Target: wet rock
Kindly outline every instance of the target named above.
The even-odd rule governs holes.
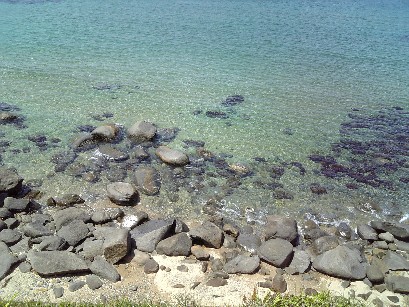
[[[408,224],[400,223],[395,223],[376,221],[371,221],[370,224],[371,227],[380,232],[380,231],[387,232],[391,233],[393,236],[401,240],[405,241],[409,241],[409,226]]]
[[[86,282],[85,282],[81,280],[76,280],[74,281],[73,281],[69,283],[69,287],[68,288],[70,292],[74,292],[82,288],[82,287],[86,285]]]
[[[306,251],[300,250],[295,250],[292,261],[291,262],[288,268],[286,268],[286,272],[290,274],[302,274],[309,270],[309,269],[311,265],[311,259],[309,255]]]
[[[130,249],[130,241],[129,230],[120,228],[119,229],[111,227],[98,227],[93,233],[95,238],[99,240],[103,240],[103,255],[107,261],[113,264],[116,263],[127,255]]]
[[[210,255],[205,249],[200,246],[199,246],[196,245],[191,247],[191,252],[194,257],[198,260],[205,261],[209,260],[210,256]]]
[[[91,290],[95,290],[101,288],[103,284],[99,277],[95,275],[87,275],[86,278],[86,283]]]
[[[4,203],[3,207],[11,211],[12,212],[18,212],[27,211],[29,208],[30,204],[30,200],[28,199],[18,199],[11,197],[7,197],[4,199]]]
[[[96,256],[93,261],[90,265],[89,267],[92,273],[104,279],[114,282],[118,281],[122,278],[121,277],[115,267],[101,256]]]
[[[134,141],[139,142],[144,142],[149,141],[153,139],[157,131],[157,129],[155,125],[149,122],[145,121],[139,121],[129,128],[127,132],[128,133],[128,137]]]
[[[409,292],[409,277],[391,275],[387,275],[385,279],[385,281],[387,289],[396,293],[408,294]]]
[[[83,221],[79,220],[73,220],[73,221],[66,225],[61,227],[59,231],[58,229],[57,235],[62,238],[71,246],[76,246],[76,245],[87,237],[89,232],[89,228],[88,227]]]
[[[94,140],[103,141],[110,141],[114,140],[117,136],[119,132],[119,128],[114,124],[109,124],[101,126],[100,126],[95,129],[91,132],[91,136],[92,135]]]
[[[65,207],[69,207],[73,206],[77,204],[81,204],[85,202],[85,200],[81,198],[82,197],[76,194],[65,194],[60,197],[53,197],[48,199],[47,201],[47,205],[50,206]]]
[[[178,166],[183,166],[189,163],[189,157],[184,153],[170,148],[166,146],[159,146],[156,150],[155,152],[158,157],[164,162],[171,165]]]
[[[206,246],[210,247],[219,248],[222,246],[223,242],[223,234],[222,230],[213,223],[207,221],[203,223],[202,224],[202,225],[195,228],[191,229],[189,233],[193,240],[205,245]]]
[[[174,219],[169,219],[167,220],[154,220],[148,221],[139,226],[135,227],[130,233],[133,241],[135,245],[138,250],[148,252],[152,252],[155,250],[156,246],[171,230],[174,225]]]
[[[23,178],[20,177],[15,169],[7,168],[0,168],[0,193],[6,192],[9,196],[11,196],[15,195],[21,190],[22,186]]]
[[[409,271],[409,261],[404,257],[395,252],[389,251],[387,251],[385,257],[383,258],[383,262],[387,269],[391,271],[398,271],[402,270],[405,271]]]
[[[110,221],[115,220],[123,216],[124,212],[119,208],[110,208],[106,209],[98,209],[92,214],[91,219],[95,224],[101,224],[106,223]]]
[[[165,239],[159,242],[156,247],[157,254],[164,254],[168,256],[189,256],[192,245],[192,241],[189,236],[185,233],[180,233]]]
[[[265,236],[266,240],[273,238],[280,238],[292,242],[296,239],[298,235],[297,224],[295,220],[281,216],[275,215],[267,216],[267,223],[265,226]]]
[[[318,271],[331,276],[348,279],[357,280],[361,280],[365,278],[366,274],[366,264],[359,251],[350,249],[344,246],[337,246],[336,248],[329,250],[318,256],[317,256],[313,262],[313,267]]]
[[[177,135],[180,130],[179,128],[175,127],[171,128],[165,128],[157,130],[155,138],[156,143],[157,142],[169,142],[176,138]]]
[[[227,262],[223,267],[224,271],[230,274],[251,274],[255,273],[258,269],[260,265],[260,259],[258,256],[254,256],[238,255],[238,256]]]
[[[243,102],[244,102],[244,97],[241,95],[231,95],[233,96],[228,96],[222,103],[222,105],[227,106],[234,106]]]
[[[282,293],[286,292],[287,288],[287,283],[285,280],[284,276],[280,274],[276,274],[273,279],[272,284],[272,290],[276,291],[274,292]]]
[[[366,240],[373,241],[378,240],[378,235],[377,233],[371,226],[367,225],[359,225],[357,228],[357,232],[360,238],[364,240]]]
[[[312,242],[322,237],[329,236],[329,234],[323,230],[319,228],[315,228],[313,229],[309,229],[304,232],[304,239],[308,241]]]
[[[124,161],[128,159],[129,159],[129,155],[125,152],[123,152],[109,144],[101,144],[98,149],[100,154],[106,159],[111,161],[118,162]]]
[[[238,245],[242,247],[247,251],[254,253],[261,245],[261,239],[256,234],[250,233],[248,234],[244,233],[240,233],[236,241]]]
[[[228,284],[227,280],[222,278],[213,278],[206,282],[206,284],[207,286],[212,287],[220,287],[224,286]]]
[[[56,164],[54,168],[55,172],[61,172],[65,171],[68,166],[74,162],[77,157],[76,153],[72,151],[65,151],[53,155],[51,159],[52,163]]]
[[[0,260],[1,258],[0,265],[0,280],[1,280],[8,275],[12,267],[18,260],[14,255],[12,255],[10,250],[4,242],[0,242]]]
[[[82,220],[83,222],[87,222],[90,220],[90,216],[85,210],[73,207],[68,207],[70,208],[63,209],[58,211],[54,213],[53,217],[55,224],[56,230],[58,231],[61,227],[66,225],[73,221],[74,220]]]
[[[110,200],[116,204],[121,205],[133,205],[137,203],[139,199],[139,196],[137,191],[132,184],[124,182],[113,182],[115,183],[108,184],[107,187],[107,195]]]
[[[293,254],[293,247],[290,242],[280,238],[275,238],[277,239],[272,239],[265,242],[258,248],[258,254],[262,260],[264,260],[269,263],[277,267],[282,268],[287,266],[291,262]]]
[[[158,193],[160,189],[161,186],[160,177],[159,173],[152,167],[148,166],[144,166],[142,167],[138,167],[134,174],[135,176],[135,180],[137,188],[143,193],[147,195],[154,195]]]
[[[12,229],[2,229],[4,230],[0,231],[0,242],[3,242],[8,245],[12,245],[18,242],[21,238],[22,237],[20,232],[16,230]]]
[[[147,274],[157,273],[159,270],[159,265],[154,259],[150,259],[148,260],[147,260],[144,266],[144,272]]]
[[[50,235],[42,238],[42,240],[39,244],[37,248],[40,251],[55,251],[62,250],[66,247],[67,243],[64,239],[58,236],[54,236]]]
[[[335,234],[340,237],[348,240],[355,237],[355,234],[349,225],[344,222],[342,222],[336,227],[336,231]]]
[[[94,145],[94,136],[90,133],[86,132],[88,133],[82,133],[77,136],[72,143],[72,145],[71,145],[74,150],[76,149],[85,148],[87,149],[93,145]]]
[[[27,254],[27,258],[33,268],[33,270],[42,276],[53,276],[70,274],[81,273],[88,271],[88,267],[84,260],[74,254],[67,251],[43,251],[37,252],[32,250]]]
[[[210,118],[216,118],[223,119],[227,119],[228,117],[227,113],[223,112],[224,111],[213,110],[209,110],[205,112],[205,115]]]

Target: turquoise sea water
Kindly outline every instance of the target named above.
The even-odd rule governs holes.
[[[303,177],[289,167],[280,179],[285,188],[292,193],[293,199],[278,199],[269,191],[255,189],[254,179],[243,179],[244,188],[222,199],[225,213],[233,215],[247,206],[258,212],[277,212],[303,215],[314,211],[341,219],[350,219],[359,215],[354,208],[361,203],[377,203],[383,210],[380,215],[395,211],[399,219],[408,213],[408,185],[398,178],[408,178],[408,165],[402,162],[396,172],[382,172],[383,178],[392,178],[396,183],[393,189],[358,183],[359,189],[344,188],[351,178],[330,179],[319,173],[320,165],[308,159],[312,154],[333,155],[331,145],[342,139],[339,127],[350,119],[349,112],[371,114],[397,107],[409,111],[409,2],[401,0],[292,1],[190,0],[92,1],[0,1],[0,101],[19,107],[27,128],[19,129],[12,125],[0,126],[10,146],[3,149],[2,159],[5,166],[15,166],[25,179],[41,179],[47,196],[68,191],[103,197],[104,179],[92,185],[62,174],[53,175],[52,154],[68,148],[80,125],[101,125],[94,117],[108,111],[115,115],[107,120],[126,126],[143,119],[150,120],[162,128],[177,127],[181,130],[170,146],[183,150],[183,139],[205,140],[205,147],[212,152],[230,154],[228,161],[252,165],[255,156],[278,162],[300,162],[308,170]],[[198,212],[189,197],[181,197],[179,202],[170,204],[160,196],[151,201],[158,206],[177,207]],[[27,137],[40,134],[62,140],[42,152]],[[242,95],[245,99],[243,103],[228,108],[220,103],[230,95]],[[321,195],[311,193],[309,184],[317,182],[325,186],[328,193]],[[205,115],[208,110],[227,112],[228,119],[210,118]],[[402,148],[406,149],[409,131],[402,128],[403,139]],[[96,90],[100,84],[111,85],[111,90]],[[397,119],[407,126],[407,115]],[[364,212],[361,219],[369,219],[373,216]],[[350,156],[339,159],[354,159]]]

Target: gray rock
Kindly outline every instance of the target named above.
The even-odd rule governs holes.
[[[34,222],[36,223],[30,223],[23,226],[22,228],[24,235],[33,238],[53,235],[54,231],[50,230],[48,226],[46,226],[39,222]]]
[[[400,300],[398,296],[387,296],[388,300],[394,303],[399,303]]]
[[[90,260],[92,261],[96,256],[100,256],[103,255],[103,247],[104,239],[99,239],[101,240],[85,241],[83,245],[82,255],[85,259]]]
[[[11,254],[10,250],[8,247],[4,242],[0,242],[0,260],[1,258],[0,265],[0,280],[1,280],[8,275],[12,267],[18,260],[15,256]]]
[[[387,250],[389,248],[388,244],[384,241],[374,241],[372,245],[372,248],[382,249]]]
[[[101,256],[96,256],[93,261],[89,267],[92,273],[100,277],[113,282],[120,281],[121,277],[115,267]]]
[[[273,279],[272,284],[272,290],[276,291],[274,292],[282,293],[286,292],[287,288],[287,283],[283,275],[281,274],[276,274]]]
[[[31,263],[33,270],[42,276],[53,276],[80,273],[86,272],[89,270],[87,265],[83,259],[72,253],[67,251],[43,251],[37,252],[32,250],[28,252],[27,259]]]
[[[166,146],[159,146],[156,150],[156,155],[164,162],[171,165],[178,166],[183,166],[189,163],[189,157],[184,153],[170,148]]]
[[[224,286],[228,284],[227,280],[222,278],[214,278],[207,281],[206,285],[210,287],[220,287]]]
[[[11,217],[4,220],[5,225],[6,223],[7,228],[11,229],[15,228],[19,225],[19,221],[15,218]]]
[[[200,246],[195,245],[197,246],[191,246],[191,252],[194,257],[198,260],[204,261],[209,260],[210,256],[210,255],[205,249]]]
[[[80,289],[84,286],[85,286],[86,282],[85,282],[81,280],[75,280],[77,281],[73,281],[69,283],[69,287],[68,288],[70,292],[74,292]]]
[[[113,182],[115,183],[108,184],[107,187],[107,195],[110,200],[114,203],[118,205],[134,205],[138,202],[139,198],[139,195],[137,191],[133,185],[129,183],[123,182]]]
[[[335,235],[336,235],[341,238],[348,240],[355,238],[356,236],[354,232],[348,224],[344,222],[340,222],[336,229]]]
[[[59,286],[53,288],[54,297],[57,299],[62,297],[64,293],[64,288]]]
[[[0,217],[1,219],[5,219],[13,216],[13,215],[8,209],[1,207],[0,208]]]
[[[157,194],[160,190],[161,185],[160,180],[160,176],[158,172],[152,167],[148,166],[140,166],[142,167],[138,167],[134,174],[135,178],[135,182],[138,189],[144,194],[149,195],[153,195]]]
[[[159,265],[154,259],[150,259],[148,260],[147,260],[144,266],[144,271],[146,274],[157,273],[159,270]]]
[[[148,221],[139,226],[135,227],[131,232],[131,237],[137,249],[141,251],[148,252],[152,252],[155,250],[156,246],[171,230],[174,225],[174,219],[169,219],[167,220],[154,220]]]
[[[409,292],[409,277],[391,275],[387,275],[385,279],[385,281],[387,289],[396,293],[408,294]]]
[[[157,130],[156,126],[149,122],[145,121],[138,121],[128,129],[128,137],[133,140],[137,142],[145,142],[151,140],[155,135]]]
[[[107,209],[98,209],[92,214],[91,219],[94,223],[99,224],[107,223],[108,222],[116,219],[123,216],[124,212],[119,208],[111,208]]]
[[[300,250],[295,250],[293,258],[289,266],[286,270],[287,273],[292,274],[302,274],[306,272],[310,267],[311,263],[311,259],[309,255],[306,251]]]
[[[61,196],[49,198],[47,201],[47,205],[51,206],[64,207],[71,207],[77,204],[81,204],[85,202],[85,200],[81,198],[82,197],[77,194],[65,194]]]
[[[250,233],[248,234],[244,233],[240,233],[238,237],[237,238],[237,244],[242,247],[247,251],[253,253],[255,253],[257,249],[261,246],[261,239],[256,234]]]
[[[22,186],[23,178],[20,177],[15,169],[9,168],[0,168],[0,193],[5,192],[9,195],[15,195],[21,190]]]
[[[398,240],[396,240],[396,238],[394,243],[395,243],[398,250],[404,251],[409,253],[409,242],[405,242]]]
[[[374,229],[380,232],[387,232],[391,233],[394,237],[400,240],[407,241],[409,240],[409,224],[399,223],[395,223],[376,221],[371,221],[370,224]]]
[[[260,265],[260,258],[257,256],[252,256],[254,257],[243,255],[238,255],[238,256],[234,258],[228,262],[224,265],[224,271],[225,271],[230,274],[235,274],[239,273],[244,274],[251,274],[255,273],[258,269]]]
[[[121,225],[121,227],[125,228],[132,229],[144,222],[148,220],[148,214],[142,211],[140,211],[136,213],[131,215],[125,215],[122,220]]]
[[[378,235],[377,233],[371,226],[367,225],[363,224],[365,225],[359,225],[357,228],[357,232],[360,238],[364,240],[366,240],[373,241],[378,240]]]
[[[384,275],[381,268],[375,263],[373,263],[367,267],[366,274],[370,282],[375,283],[382,283],[384,280]]]
[[[385,257],[383,258],[383,262],[387,269],[391,271],[396,271],[400,270],[409,271],[409,262],[402,256],[395,252],[389,251],[387,251]]]
[[[264,228],[266,240],[272,239],[279,238],[292,242],[296,239],[298,235],[297,224],[295,220],[282,216],[275,215],[267,216],[267,223]]]
[[[20,240],[22,236],[20,232],[14,229],[2,229],[4,230],[0,231],[0,242],[3,242],[7,244],[8,245],[12,245],[16,243]]]
[[[394,237],[391,233],[387,232],[383,233],[381,233],[378,235],[379,239],[384,241],[388,243],[393,243],[394,241]]]
[[[48,236],[43,238],[42,242],[38,245],[37,249],[40,251],[54,251],[63,250],[65,247],[67,243],[66,242],[64,239],[58,236]]]
[[[83,221],[79,220],[75,220],[70,223],[66,225],[61,227],[61,228],[57,233],[58,236],[62,238],[71,246],[75,246],[80,242],[85,239],[88,235],[89,231],[88,227]]]
[[[91,132],[91,136],[92,135],[94,140],[103,141],[111,141],[116,138],[117,135],[119,131],[118,127],[114,124],[109,124],[101,126],[100,126],[95,129]]]
[[[86,283],[91,290],[95,290],[101,288],[103,284],[99,277],[95,275],[87,275],[86,278]]]
[[[138,250],[134,250],[134,257],[132,261],[134,263],[138,266],[140,267],[144,266],[149,259],[151,259],[151,256],[148,254],[144,252]]]
[[[212,223],[208,221],[207,221],[202,224],[202,225],[195,228],[191,229],[189,233],[193,240],[198,242],[206,246],[215,248],[219,248],[222,246],[223,242],[223,233],[221,229],[219,227]]]
[[[90,134],[92,133],[80,133],[75,139],[72,144],[72,148],[75,149],[77,149],[89,144],[91,144],[94,142],[93,135]]]
[[[384,306],[383,302],[380,298],[376,298],[372,300],[372,305],[375,307],[382,307]]]
[[[70,207],[57,211],[53,216],[57,232],[62,226],[64,226],[68,224],[74,220],[81,220],[84,222],[88,222],[90,219],[90,215],[84,210],[78,208],[72,207]]]
[[[268,280],[262,282],[258,282],[258,284],[257,285],[262,288],[264,288],[271,289],[273,286],[272,281]]]
[[[25,273],[27,273],[31,271],[31,266],[30,264],[26,262],[22,262],[21,264],[20,262],[19,268],[20,272]]]
[[[339,245],[339,240],[337,237],[333,236],[325,236],[319,238],[314,241],[312,245],[312,249],[315,254],[319,255],[327,251],[331,250],[335,248]]]
[[[106,260],[114,265],[116,263],[127,255],[130,249],[130,238],[128,229],[118,229],[110,227],[99,227],[94,232],[94,236],[98,239],[103,239],[103,254]]]
[[[18,199],[11,197],[6,197],[4,200],[4,205],[3,207],[11,211],[12,212],[20,212],[27,211],[30,205],[30,200],[28,199]]]
[[[10,249],[13,254],[18,255],[27,253],[30,249],[31,247],[30,238],[26,237],[23,237],[20,241],[13,245],[9,246]]]
[[[164,254],[168,256],[189,256],[192,245],[192,241],[189,236],[185,233],[180,233],[165,239],[159,242],[156,247],[157,254]]]
[[[2,220],[0,220],[0,231],[2,231],[4,229],[8,228],[7,224]]]
[[[320,255],[316,257],[313,263],[313,267],[318,271],[331,276],[354,280],[361,280],[365,278],[366,274],[366,264],[364,260],[358,250],[348,248],[344,246],[338,246],[331,250],[327,251]]]
[[[286,267],[290,263],[292,259],[293,253],[293,247],[290,242],[280,238],[272,239],[265,242],[260,246],[258,250],[258,254],[260,258],[273,265],[280,268]]]
[[[123,152],[109,144],[103,144],[99,146],[99,151],[102,155],[102,156],[108,160],[118,162],[124,161],[128,159],[129,159],[129,155],[125,152]]]

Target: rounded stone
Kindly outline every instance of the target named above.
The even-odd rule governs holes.
[[[123,182],[113,182],[115,183],[108,184],[107,187],[107,195],[110,200],[116,204],[121,205],[131,205],[137,203],[138,199],[138,193],[132,184]]]
[[[189,163],[189,157],[184,153],[177,150],[172,149],[166,146],[159,146],[155,152],[158,157],[164,162],[171,165],[178,166],[183,166]]]

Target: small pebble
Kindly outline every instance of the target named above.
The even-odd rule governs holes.
[[[53,289],[54,297],[57,299],[62,297],[64,293],[64,288],[60,287],[54,287]]]

